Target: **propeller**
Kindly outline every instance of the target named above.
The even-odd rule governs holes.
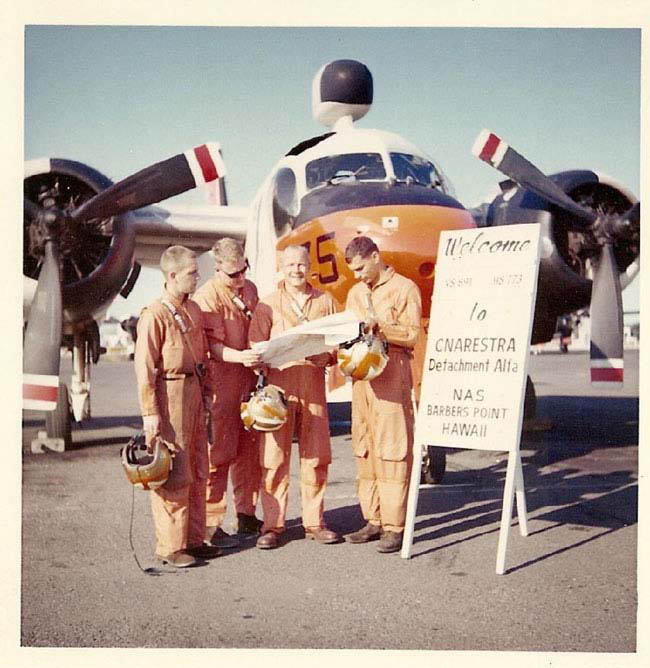
[[[71,213],[72,220],[85,220],[116,215],[167,199],[214,180],[225,176],[225,167],[218,143],[208,143],[148,167],[105,189]]]
[[[590,307],[591,327],[591,339],[590,350],[592,383],[623,383],[623,318],[620,280],[614,252],[614,242],[627,238],[638,230],[640,221],[640,204],[636,203],[624,214],[601,214],[574,201],[548,177],[496,135],[488,130],[482,130],[476,139],[472,148],[473,154],[500,171],[522,187],[533,192],[550,203],[567,211],[578,218],[573,224],[578,230],[591,232],[597,244],[597,253],[593,260],[592,294]]]
[[[58,209],[52,193],[44,193],[39,206],[28,198],[24,199],[25,214],[32,222],[29,229],[31,246],[37,249],[42,258],[38,282],[24,338],[23,365],[23,409],[51,411],[56,408],[59,383],[59,366],[63,319],[63,314],[59,243],[62,232],[67,226],[75,226],[97,218],[108,218],[158,202],[224,176],[226,171],[218,143],[207,143],[146,168],[105,189],[72,211]]]

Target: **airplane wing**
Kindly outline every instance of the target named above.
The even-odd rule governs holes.
[[[246,207],[212,205],[194,206],[150,206],[132,212],[136,236],[134,260],[143,266],[158,267],[162,252],[170,245],[181,244],[199,253],[207,252],[218,238],[227,236],[236,238],[244,242],[251,211]]]

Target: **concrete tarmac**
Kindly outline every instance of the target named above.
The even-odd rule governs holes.
[[[412,559],[377,553],[376,543],[323,545],[302,539],[296,456],[293,460],[286,544],[277,550],[260,551],[251,539],[205,566],[149,576],[140,571],[129,542],[131,520],[133,549],[143,568],[154,566],[152,523],[148,495],[129,486],[119,463],[119,449],[140,425],[132,362],[102,360],[93,370],[93,419],[73,430],[74,451],[31,455],[29,444],[43,420],[38,414],[23,414],[22,563],[20,644],[26,647],[102,647],[372,649],[407,650],[525,650],[539,652],[634,653],[637,649],[638,351],[625,352],[625,387],[616,393],[590,388],[586,353],[531,355],[530,371],[538,396],[538,414],[552,419],[551,431],[524,434],[521,446],[530,535],[523,538],[513,517],[504,576],[494,573],[507,453],[448,449],[447,473],[441,485],[420,488]],[[332,437],[333,456],[326,498],[327,525],[346,535],[363,525],[355,494],[355,471],[348,431]],[[228,510],[226,529],[231,529],[232,509]]]

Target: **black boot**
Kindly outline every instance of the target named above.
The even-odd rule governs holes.
[[[250,515],[242,513],[237,513],[237,533],[242,534],[259,535],[259,534],[263,525],[263,521],[255,517],[255,515]]]

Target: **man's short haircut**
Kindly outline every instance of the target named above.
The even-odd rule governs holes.
[[[244,250],[241,244],[235,239],[228,237],[223,237],[215,242],[212,247],[211,252],[217,263],[230,262],[235,263],[244,258]]]
[[[347,263],[350,263],[354,257],[359,256],[364,259],[376,251],[378,252],[378,248],[374,241],[368,237],[364,236],[357,236],[350,241],[346,247],[345,252],[345,259]]]
[[[300,245],[289,245],[283,249],[282,254],[282,260],[283,260],[288,251],[299,251],[305,258],[307,264],[311,266],[311,263],[308,249],[304,246]]]
[[[195,252],[181,245],[176,245],[168,248],[162,253],[160,261],[160,268],[167,279],[170,272],[179,270],[189,263],[192,260],[196,258]]]

